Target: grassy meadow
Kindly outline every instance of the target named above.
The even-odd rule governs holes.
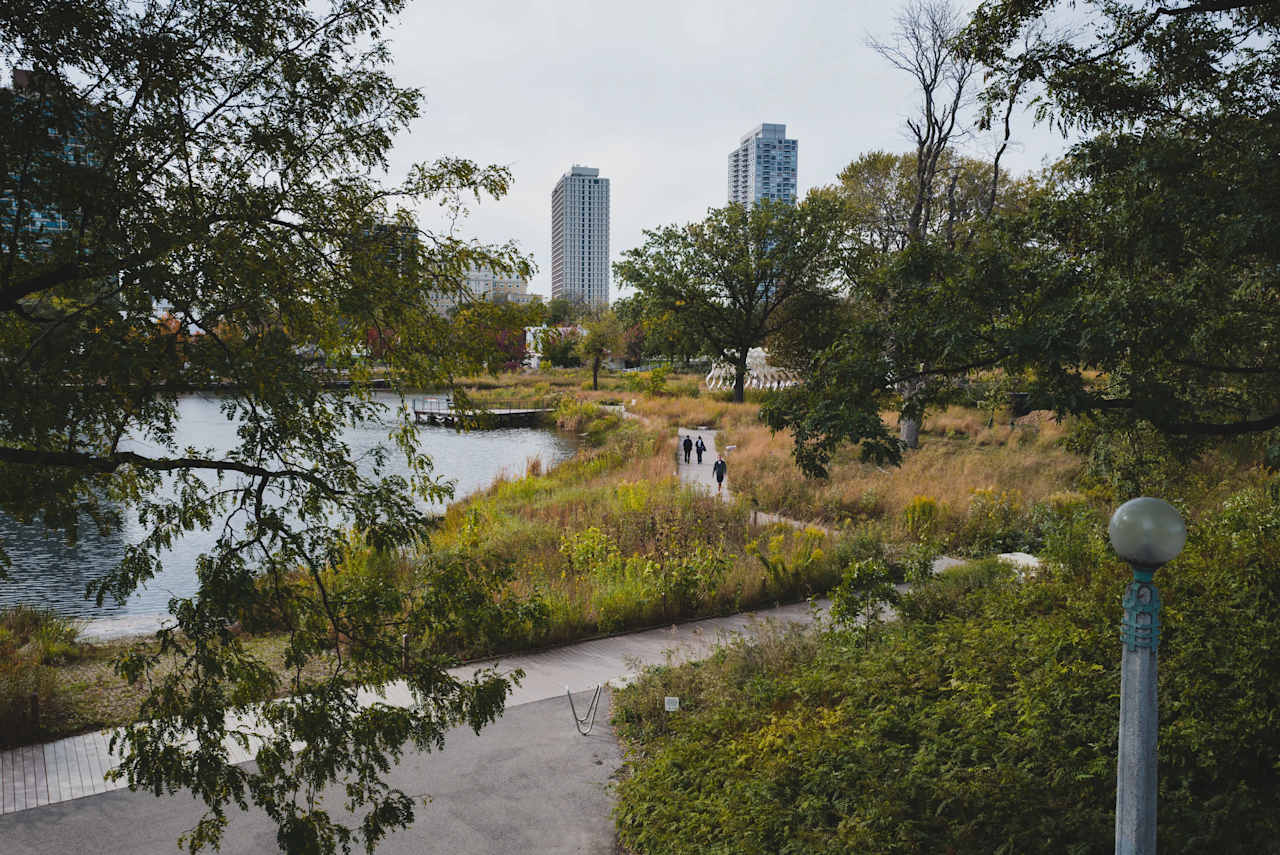
[[[463,579],[516,616],[476,627],[448,627],[424,642],[461,658],[563,643],[599,634],[736,611],[824,592],[837,585],[852,567],[874,564],[894,579],[918,578],[939,553],[980,556],[1005,551],[1074,551],[1080,561],[1106,552],[1097,532],[1119,497],[1116,472],[1164,472],[1163,495],[1175,496],[1193,519],[1232,492],[1266,481],[1253,446],[1218,448],[1189,466],[1152,467],[1142,438],[1100,440],[1087,431],[1036,412],[1017,420],[974,407],[952,406],[927,416],[919,447],[896,469],[863,464],[851,448],[838,457],[827,481],[805,480],[792,461],[790,436],[772,433],[758,420],[759,399],[737,405],[702,388],[700,374],[602,372],[599,390],[592,390],[588,369],[501,375],[464,381],[474,402],[554,400],[556,426],[583,439],[579,454],[549,471],[531,459],[523,476],[507,478],[454,505],[421,540],[387,556],[357,548],[329,576],[336,587],[385,584],[410,593],[431,590],[443,579]],[[117,677],[111,663],[129,646],[79,643],[73,627],[49,613],[0,615],[0,729],[18,741],[49,738],[124,722],[136,715],[142,691]],[[676,427],[715,428],[720,449],[736,446],[728,456],[732,503],[686,488],[675,477]],[[246,653],[278,670],[286,619],[264,607],[243,619]],[[800,525],[752,526],[753,508],[785,515]],[[42,707],[38,727],[28,721],[32,693]],[[1111,457],[1080,450],[1103,443]]]

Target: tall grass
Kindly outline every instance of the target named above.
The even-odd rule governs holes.
[[[68,662],[80,657],[76,625],[50,610],[23,606],[0,609],[0,745],[19,744],[39,737],[50,730],[50,725],[65,716],[65,698],[51,666]]]
[[[785,590],[773,583],[751,545],[763,532],[749,528],[747,510],[686,487],[673,474],[674,433],[649,428],[633,420],[613,421],[601,446],[586,449],[548,473],[498,482],[487,491],[451,508],[431,540],[433,549],[464,550],[488,566],[513,566],[518,569],[506,592],[513,597],[542,599],[550,619],[540,642],[560,642],[587,634],[685,617],[721,613],[822,588],[839,576],[828,567],[826,534],[818,532],[799,539],[786,527],[766,533],[767,556],[776,565],[793,569]],[[564,407],[566,417],[596,410],[590,404]],[[583,537],[596,546],[590,560],[584,559]]]
[[[962,524],[974,491],[994,487],[1016,487],[1029,504],[1070,489],[1081,465],[1078,458],[1060,446],[1061,429],[1054,423],[987,429],[980,413],[952,408],[926,422],[919,449],[907,452],[900,467],[885,467],[858,462],[856,449],[843,449],[833,462],[828,480],[805,479],[792,459],[793,441],[788,433],[773,434],[761,424],[739,423],[724,433],[724,441],[737,446],[729,461],[735,491],[757,500],[761,507],[804,519],[817,519],[832,523],[873,519],[898,521],[918,497],[927,496],[938,506],[938,528],[955,531]]]

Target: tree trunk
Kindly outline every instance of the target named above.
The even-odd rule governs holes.
[[[747,369],[747,365],[745,356],[741,361],[735,364],[735,378],[733,396],[733,401],[741,403],[745,398],[745,377]]]
[[[915,449],[919,447],[919,433],[921,425],[919,420],[912,418],[899,418],[899,440],[908,448]]]
[[[593,359],[592,369],[593,371],[593,390],[598,390],[598,375],[601,362],[601,357],[596,355]]]

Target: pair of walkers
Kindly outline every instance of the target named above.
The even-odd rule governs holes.
[[[706,446],[701,436],[699,435],[695,444],[689,435],[685,435],[683,442],[684,462],[689,464],[691,452],[696,450],[697,464],[703,463],[703,455],[706,449]]]

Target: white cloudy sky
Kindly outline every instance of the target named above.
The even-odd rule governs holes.
[[[901,0],[649,0],[635,3],[610,0],[415,0],[401,18],[393,34],[397,82],[424,90],[424,115],[396,143],[392,171],[401,174],[408,164],[450,154],[510,167],[515,177],[509,196],[477,206],[458,230],[488,243],[515,239],[540,268],[529,290],[549,295],[550,195],[557,179],[573,164],[593,166],[612,181],[611,258],[643,242],[642,229],[700,219],[709,207],[725,205],[727,156],[743,134],[761,122],[781,122],[799,143],[799,193],[832,182],[840,169],[859,154],[873,149],[907,150],[904,119],[914,109],[911,79],[893,69],[866,45],[867,37],[892,35]],[[1024,117],[1014,131],[1019,143],[1004,161],[1015,170],[1033,169],[1062,150],[1062,142]],[[994,150],[989,138],[974,138],[968,145],[974,154]]]

